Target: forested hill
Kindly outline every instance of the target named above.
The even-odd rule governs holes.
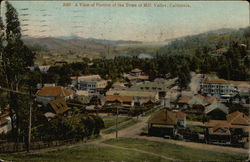
[[[184,66],[181,69],[187,68],[188,70],[195,71],[202,73],[216,73],[220,77],[229,80],[250,80],[250,27],[232,31],[215,33],[217,32],[209,32],[192,36],[185,37],[174,41],[159,50],[157,54],[158,59],[161,66],[160,70],[176,68],[177,64],[179,66]]]
[[[198,49],[203,49],[209,51],[213,51],[222,48],[229,48],[232,43],[244,44],[248,46],[247,47],[249,50],[250,42],[250,27],[246,28],[243,28],[238,30],[228,29],[221,29],[204,33],[196,35],[190,36],[189,36],[173,41],[169,44],[162,48],[157,52],[160,54],[169,54],[167,55],[174,54],[195,54],[195,50]]]

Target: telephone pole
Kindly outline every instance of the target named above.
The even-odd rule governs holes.
[[[116,106],[116,140],[118,137],[118,106]]]
[[[31,88],[30,86],[29,95],[29,125],[28,136],[27,151],[28,153],[30,149],[31,137],[31,132],[32,118],[32,95]]]

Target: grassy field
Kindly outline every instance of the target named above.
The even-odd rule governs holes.
[[[118,130],[124,129],[129,127],[137,123],[138,123],[138,121],[134,119],[130,119],[126,124],[119,126],[118,125]],[[102,131],[102,133],[107,134],[108,134],[112,133],[116,131],[116,128],[110,128],[112,129],[107,129]]]
[[[238,155],[237,155],[222,153],[210,151],[195,149],[185,147],[172,144],[157,142],[140,139],[139,139],[122,138],[118,140],[114,139],[106,141],[105,143],[119,146],[129,148],[134,148],[142,150],[159,154],[172,158],[176,159],[192,161],[199,161],[197,160],[210,161],[239,161],[245,160],[248,158]]]
[[[114,116],[106,116],[108,117],[103,117],[104,123],[105,125],[105,129],[109,128],[115,125],[116,123],[116,117]],[[118,120],[118,124],[129,120],[130,118],[123,117],[119,117]]]
[[[0,154],[0,159],[16,161],[33,161],[31,162],[37,161],[41,161],[45,162],[49,161],[58,162],[92,162],[159,162],[167,162],[167,161],[156,156],[144,154],[145,153],[140,153],[133,151],[121,149],[107,147],[91,145],[84,145],[86,146],[76,147],[74,148],[57,151],[39,154],[33,155],[18,154],[14,155],[6,155]]]

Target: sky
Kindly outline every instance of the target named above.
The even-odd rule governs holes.
[[[235,29],[249,26],[249,5],[247,2],[237,1],[179,1],[176,2],[172,1],[127,1],[95,1],[33,1],[10,1],[18,12],[24,36],[39,37],[77,36],[87,38],[107,39],[112,40],[124,40],[145,41],[149,42],[154,41],[162,41],[173,38],[200,33],[221,28],[233,28]],[[126,5],[126,3],[137,5],[137,7],[98,7],[95,3],[100,3],[106,5],[115,5],[122,4]],[[95,5],[94,7],[86,7],[80,6],[80,3],[84,4]],[[146,3],[151,4],[151,7],[138,7]],[[155,4],[160,4],[166,7],[154,7]],[[64,7],[65,3],[70,3],[71,6]],[[4,8],[2,4],[2,16],[4,12]],[[183,7],[176,7],[175,4],[181,5]]]

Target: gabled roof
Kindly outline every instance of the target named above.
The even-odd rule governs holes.
[[[228,127],[222,127],[224,126],[220,127],[222,126],[217,126],[215,127],[207,129],[209,130],[209,134],[212,135],[231,135],[231,133]]]
[[[184,114],[180,113],[177,116],[177,112],[172,111],[168,110],[165,110],[165,109],[154,113],[149,120],[149,123],[165,125],[177,125],[178,120],[183,120]]]
[[[227,117],[227,121],[231,123],[233,125],[249,125],[250,123],[250,118],[243,113],[238,111],[231,113],[226,116]]]
[[[210,136],[211,135],[231,135],[230,129],[229,129],[231,125],[225,120],[210,120],[210,121],[205,123],[205,127],[206,126],[211,128],[208,128]]]
[[[138,68],[134,68],[136,69],[131,70],[131,72],[136,72],[134,73],[138,72],[142,72],[142,70]]]
[[[193,105],[203,105],[204,106],[208,104],[202,100],[204,99],[199,98],[194,96],[193,98],[192,96],[192,99],[188,101],[188,104]]]
[[[156,102],[156,101],[152,99],[144,98],[145,99],[140,99],[140,102],[143,103],[151,103],[149,102],[154,103]]]
[[[1,118],[0,121],[0,126],[2,126],[6,124],[8,124],[9,120],[5,118]]]
[[[108,95],[113,96],[113,95],[116,96],[122,96],[137,97],[149,97],[154,98],[157,94],[157,92],[153,92],[137,91],[132,90],[126,89],[128,90],[110,90],[106,93],[107,97]]]
[[[106,96],[106,101],[112,101],[127,102],[132,102],[133,101],[133,97],[125,96]]]
[[[84,80],[88,81],[95,80],[101,80],[101,77],[98,75],[87,75],[85,76],[73,76],[69,78],[72,80],[78,80],[76,79],[80,80]]]
[[[222,79],[211,79],[213,80],[208,80],[204,81],[204,83],[209,84],[228,84],[230,83],[226,80]]]
[[[62,98],[55,100],[50,102],[49,104],[55,112],[57,114],[62,114],[71,109],[67,106],[67,105],[64,99]]]
[[[130,76],[130,75],[126,77],[130,80],[138,80],[136,79],[144,80],[148,80],[149,78],[150,77],[145,75],[135,76]]]
[[[204,101],[210,104],[217,102],[217,98],[212,96],[210,97],[206,97],[205,96]]]
[[[228,107],[221,103],[217,102],[216,102],[214,103],[213,103],[210,105],[206,107],[205,108],[205,114],[207,114],[216,109],[217,109],[225,113],[226,114],[228,114]]]
[[[49,87],[44,87],[40,90],[38,91],[37,95],[40,96],[58,97],[66,97],[72,95],[73,91],[69,89],[65,89],[64,87],[60,86],[47,86]]]
[[[205,125],[207,127],[214,127],[218,126],[225,127],[230,127],[231,126],[229,122],[226,120],[209,120],[209,122],[206,122]]]
[[[187,96],[182,96],[178,101],[178,103],[183,103],[187,104],[190,99],[191,101],[191,97]]]

